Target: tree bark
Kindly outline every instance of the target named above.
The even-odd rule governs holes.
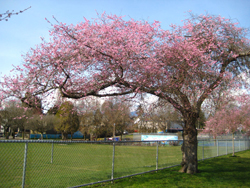
[[[185,125],[183,129],[183,144],[181,148],[182,152],[182,156],[181,169],[178,171],[181,172],[186,173],[193,174],[198,172],[197,150],[198,141],[197,140],[197,131],[195,125],[196,120],[197,122],[197,116],[192,116],[194,117],[189,118],[185,121]]]

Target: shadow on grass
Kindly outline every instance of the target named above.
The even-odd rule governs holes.
[[[216,182],[221,181],[219,182],[224,182],[227,184],[233,184],[236,182],[241,182],[246,183],[244,182],[249,182],[250,172],[250,158],[242,158],[239,156],[233,157],[228,156],[221,158],[217,158],[210,160],[205,161],[200,163],[200,173],[195,176],[199,177],[203,177],[210,181]]]

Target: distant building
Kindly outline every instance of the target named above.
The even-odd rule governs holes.
[[[148,121],[141,121],[138,117],[135,121],[136,128],[137,128],[139,132],[158,133],[164,133],[168,132],[169,133],[173,133],[181,131],[183,131],[183,127],[184,123],[183,121],[173,121],[159,122],[150,120]]]

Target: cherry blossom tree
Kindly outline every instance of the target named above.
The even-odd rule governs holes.
[[[250,129],[250,109],[249,102],[247,102],[244,98],[243,103],[244,104],[239,104],[239,100],[241,102],[243,101],[238,99],[236,104],[228,104],[228,102],[215,113],[213,117],[212,115],[207,122],[205,128],[203,132],[206,133],[211,133],[215,136],[222,134],[230,133],[232,134],[233,156],[235,155],[234,144],[234,136],[236,132],[240,130],[243,131],[248,132]]]
[[[108,15],[104,13],[91,21],[85,18],[83,22],[73,25],[57,22],[50,31],[51,41],[45,41],[33,48],[24,57],[23,67],[15,67],[19,73],[15,76],[2,78],[6,81],[2,85],[2,97],[14,96],[22,99],[25,91],[41,97],[58,89],[63,97],[75,99],[80,99],[90,95],[99,97],[125,95],[135,93],[147,93],[168,101],[177,110],[182,114],[184,122],[182,151],[183,155],[180,172],[193,173],[198,172],[197,153],[197,131],[195,126],[204,100],[209,98],[211,94],[216,92],[224,83],[230,83],[230,87],[243,82],[235,81],[236,76],[249,69],[249,42],[246,29],[240,27],[231,20],[218,16],[206,15],[192,15],[180,26],[172,25],[170,30],[163,30],[157,20],[152,23],[145,21],[128,20],[115,15]],[[105,88],[111,88],[106,92],[102,92]]]

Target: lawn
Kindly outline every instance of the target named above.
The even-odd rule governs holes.
[[[52,158],[52,143],[28,143],[28,148],[25,187],[67,187],[80,185],[98,181],[111,179],[112,168],[113,144],[70,143],[54,143],[53,148],[53,162],[51,162]],[[152,170],[156,170],[156,146],[148,145],[139,145],[132,142],[128,144],[118,144],[115,148],[115,155],[114,178],[120,177]],[[0,149],[1,153],[0,158],[0,177],[1,187],[21,187],[22,183],[24,153],[25,143],[0,143]],[[181,151],[180,146],[170,146],[160,145],[158,148],[158,169],[174,165],[180,164],[181,160]],[[204,147],[204,156],[206,158],[211,157],[216,155],[217,151],[216,147],[211,146],[209,147]],[[198,153],[199,160],[203,158],[203,153],[202,155],[203,147],[199,146]],[[225,151],[225,148],[221,147],[219,151],[221,153]],[[108,186],[113,186],[112,184]]]
[[[222,156],[202,161],[199,162],[199,167],[200,173],[198,173],[193,175],[180,173],[177,171],[181,168],[179,166],[155,172],[135,176],[119,180],[115,180],[113,183],[109,182],[96,185],[89,186],[89,187],[118,188],[154,188],[169,187],[173,188],[182,187],[198,188],[202,187],[209,188],[213,187],[228,188],[234,188],[238,187],[245,188],[250,187],[250,183],[249,179],[250,175],[250,150],[249,150],[236,153],[237,157],[231,157],[231,155]]]

